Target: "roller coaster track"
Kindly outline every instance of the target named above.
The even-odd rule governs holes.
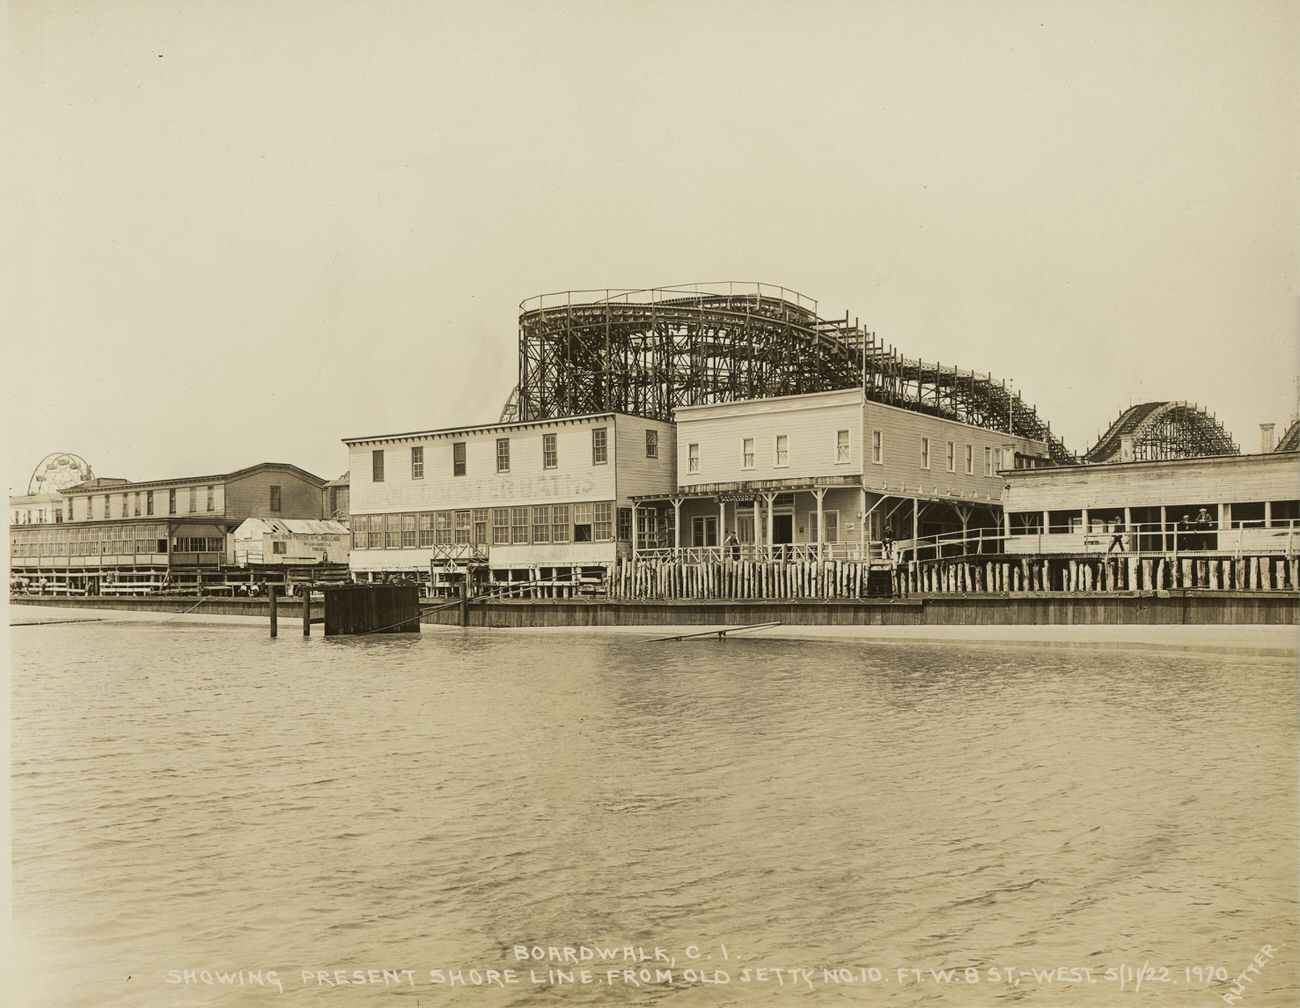
[[[1274,451],[1295,451],[1300,450],[1300,416],[1293,419],[1276,443]]]
[[[1090,464],[1121,461],[1124,442],[1127,437],[1133,438],[1133,460],[1156,460],[1239,454],[1238,447],[1218,420],[1196,405],[1184,402],[1163,401],[1138,404],[1129,407],[1121,413],[1083,459]]]
[[[1004,383],[987,375],[902,356],[849,318],[826,320],[818,316],[816,302],[788,289],[762,284],[728,282],[642,290],[574,291],[536,297],[520,304],[519,383],[502,413],[502,419],[533,420],[614,411],[672,421],[677,407],[860,387],[871,400],[1045,442],[1052,459],[1060,465],[1078,462],[1035,411]]]

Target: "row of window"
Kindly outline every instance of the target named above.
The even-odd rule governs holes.
[[[962,457],[964,473],[968,475],[976,475],[976,451],[973,445],[965,443]],[[954,473],[958,471],[958,444],[953,441],[946,441],[945,464],[946,471]],[[988,477],[996,476],[994,452],[993,447],[983,447],[983,474]],[[921,437],[921,468],[931,469],[932,449],[932,440],[927,437]],[[883,445],[880,431],[873,431],[873,462],[879,463],[883,461]]]
[[[591,429],[591,460],[593,465],[607,464],[609,455],[608,428],[600,427]],[[546,470],[559,468],[558,438],[556,433],[542,434],[542,468]],[[509,473],[511,469],[511,438],[496,438],[495,447],[496,473]],[[452,476],[457,477],[467,475],[467,441],[452,442]],[[410,473],[412,481],[425,478],[425,445],[410,447]],[[385,482],[385,449],[374,449],[372,453],[372,482]],[[645,452],[647,458],[658,459],[658,430],[646,429],[645,434]]]
[[[835,431],[834,455],[836,464],[850,463],[851,459],[851,432],[846,429]],[[789,437],[784,434],[773,435],[772,450],[772,465],[776,468],[788,467],[789,461]],[[755,469],[756,457],[755,438],[742,438],[741,451],[741,469]],[[883,464],[885,447],[883,430],[876,429],[871,432],[871,459],[874,464]],[[700,443],[687,443],[687,473],[699,473],[701,462]],[[958,472],[958,444],[949,440],[946,444],[946,467],[948,472]],[[965,474],[974,475],[976,471],[976,446],[965,444],[963,457]],[[932,440],[927,437],[921,437],[921,467],[931,469]],[[984,447],[983,452],[984,476],[996,476],[993,447]]]
[[[1174,530],[1183,526],[1218,527],[1218,504],[1185,503],[1165,505],[1163,523],[1159,506],[1129,507],[1127,527],[1122,505],[1088,507],[1087,526],[1085,530],[1083,509],[1008,512],[1011,534],[1098,533],[1129,530],[1147,531]],[[1300,500],[1283,500],[1264,502],[1238,502],[1225,505],[1224,528],[1292,528],[1300,524]]]
[[[11,531],[11,551],[14,556],[85,556],[141,554],[164,554],[168,552],[167,525],[136,525],[84,528],[68,526],[37,531]],[[172,552],[225,552],[225,538],[220,536],[177,536],[172,541]]]
[[[101,518],[123,518],[155,515],[156,511],[156,491],[149,490],[117,494],[102,494],[103,513]],[[216,511],[215,485],[208,485],[204,487],[172,488],[167,491],[167,514],[200,513],[199,501],[202,494],[205,512],[212,513]],[[279,514],[282,510],[282,485],[269,485],[268,509],[270,514]],[[87,520],[91,520],[93,513],[93,496],[83,497]],[[68,501],[69,520],[72,520],[74,499]],[[112,513],[115,500],[119,506],[117,515]],[[182,505],[187,505],[185,512],[180,511]]]
[[[583,503],[484,508],[381,515],[353,515],[351,521],[352,549],[406,549],[442,546],[467,546],[557,544],[592,542],[627,541],[631,539],[631,508],[614,508],[612,501]]]

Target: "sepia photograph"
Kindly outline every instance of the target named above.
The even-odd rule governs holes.
[[[1294,0],[915,0],[317,0],[8,0],[0,33],[4,115],[3,454],[8,490],[0,1004],[17,1008],[416,1008],[878,1006],[897,1008],[1289,1008],[1300,1003],[1300,10]]]

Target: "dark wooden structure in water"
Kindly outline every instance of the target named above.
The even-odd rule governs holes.
[[[324,588],[323,592],[325,603],[325,635],[361,635],[375,633],[420,633],[419,587],[414,585],[363,584]]]

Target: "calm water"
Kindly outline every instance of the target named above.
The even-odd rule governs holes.
[[[74,1006],[576,1004],[1217,1005],[1229,984],[1204,982],[1207,966],[1235,977],[1265,945],[1276,950],[1242,994],[1241,1005],[1296,1004],[1296,680],[1292,661],[1113,651],[754,641],[660,644],[602,635],[531,636],[432,630],[419,639],[270,641],[255,627],[103,623],[13,629],[14,912],[29,980],[6,1004]],[[594,964],[586,985],[577,966],[516,963],[514,945],[662,948],[669,962]],[[315,971],[414,970],[394,982],[325,988]],[[673,977],[634,988],[621,970],[659,966]],[[487,970],[520,970],[507,986],[489,985]],[[248,971],[274,970],[284,989],[258,984]],[[809,968],[796,980],[757,967]],[[457,968],[470,985],[446,985]]]

